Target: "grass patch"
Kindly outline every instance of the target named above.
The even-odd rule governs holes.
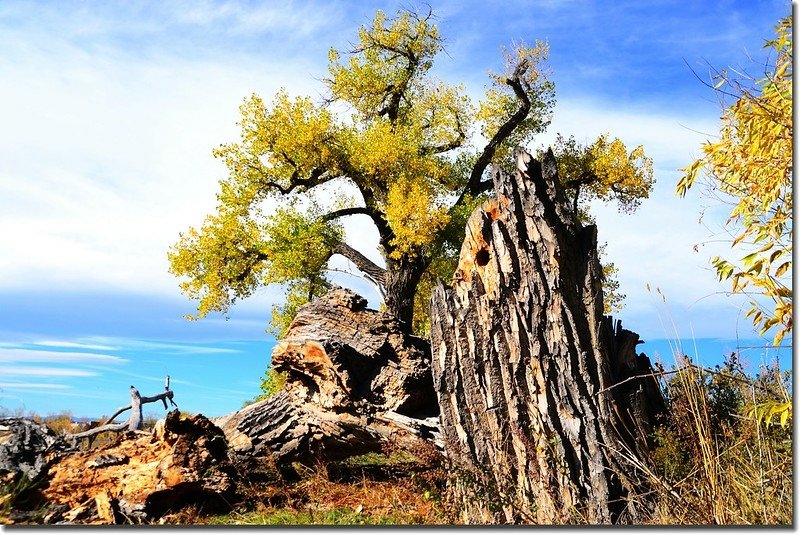
[[[398,450],[388,454],[373,452],[350,457],[343,461],[343,464],[354,467],[371,467],[375,466],[388,467],[413,463],[418,459],[412,454],[406,451]]]
[[[259,512],[237,513],[212,517],[208,519],[208,524],[213,525],[408,525],[425,523],[425,518],[417,515],[405,513],[374,514],[348,507],[300,511],[285,509],[275,509]]]

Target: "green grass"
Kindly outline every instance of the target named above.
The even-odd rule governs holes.
[[[416,462],[417,458],[410,453],[398,450],[393,452],[388,455],[374,452],[350,457],[342,462],[350,466],[361,466],[365,467],[376,466],[393,466]]]
[[[297,511],[286,509],[277,509],[261,512],[236,513],[208,518],[208,523],[212,525],[405,525],[421,523],[421,519],[409,514],[371,514],[348,507],[341,507],[332,509],[318,510]]]

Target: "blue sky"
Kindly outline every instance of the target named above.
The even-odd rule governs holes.
[[[169,372],[180,408],[210,415],[226,414],[254,395],[274,341],[265,332],[271,306],[280,296],[280,288],[266,288],[234,308],[229,317],[187,322],[182,316],[195,310],[167,271],[166,250],[189,225],[197,226],[214,207],[218,182],[225,168],[210,155],[212,147],[237,139],[238,105],[254,91],[268,100],[282,86],[293,94],[322,95],[328,48],[345,49],[378,7],[391,14],[409,2],[226,2],[222,1],[120,2],[38,2],[5,0],[0,7],[0,118],[0,302],[0,408],[94,416],[110,412],[124,403],[129,383],[146,395],[160,391]],[[612,207],[595,206],[600,238],[618,268],[627,305],[620,318],[651,343],[644,349],[672,361],[666,338],[698,339],[698,352],[709,365],[722,350],[759,343],[743,315],[744,299],[727,297],[707,263],[711,256],[726,252],[723,210],[694,190],[685,200],[672,195],[678,171],[699,153],[698,145],[718,131],[719,104],[691,71],[707,80],[709,67],[748,66],[764,57],[763,40],[771,36],[774,23],[791,9],[786,1],[485,1],[431,1],[447,45],[433,72],[450,83],[463,83],[471,96],[480,98],[489,70],[500,68],[500,45],[546,38],[558,101],[552,126],[533,145],[548,144],[558,131],[586,142],[607,131],[631,146],[642,144],[654,161],[657,183],[651,198],[632,216],[621,215]],[[375,260],[376,235],[354,218],[346,227],[349,239]],[[339,281],[363,293],[378,307],[378,296],[358,278],[339,275]],[[748,350],[752,365],[776,357],[776,350]],[[660,288],[668,301],[645,288]],[[782,362],[790,362],[790,350],[782,350]]]

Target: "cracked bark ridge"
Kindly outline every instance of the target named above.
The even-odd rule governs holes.
[[[495,196],[471,215],[451,289],[440,283],[433,293],[431,305],[433,375],[441,412],[441,427],[447,455],[457,471],[453,491],[463,504],[463,519],[470,523],[635,523],[648,508],[642,496],[649,488],[635,461],[646,447],[651,424],[663,406],[658,387],[653,378],[621,381],[650,370],[649,360],[635,352],[638,336],[603,316],[602,271],[597,257],[596,228],[579,224],[559,183],[555,159],[549,150],[540,163],[525,152],[516,154],[517,170],[513,176],[492,169]]]
[[[333,288],[331,292],[300,308],[286,335],[273,349],[272,360],[275,370],[287,374],[284,391],[216,421],[224,429],[231,445],[237,452],[272,453],[279,463],[320,459],[332,460],[380,449],[388,441],[411,442],[421,439],[435,441],[438,430],[438,408],[431,375],[429,345],[422,339],[405,334],[400,323],[391,315],[368,309],[364,298],[347,289]]]

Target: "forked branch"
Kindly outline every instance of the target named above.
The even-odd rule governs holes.
[[[169,387],[170,379],[168,375],[165,382],[165,391],[155,396],[151,396],[141,397],[137,389],[132,384],[130,389],[131,399],[131,404],[120,408],[100,426],[80,433],[68,434],[65,438],[74,442],[82,438],[89,438],[91,443],[92,437],[104,432],[120,432],[124,430],[135,431],[141,429],[143,419],[141,405],[154,402],[161,400],[166,411],[168,407],[167,400],[172,406],[177,408],[177,404],[173,401],[174,393]],[[112,423],[115,418],[122,413],[133,408],[131,415],[127,421],[120,423]]]

